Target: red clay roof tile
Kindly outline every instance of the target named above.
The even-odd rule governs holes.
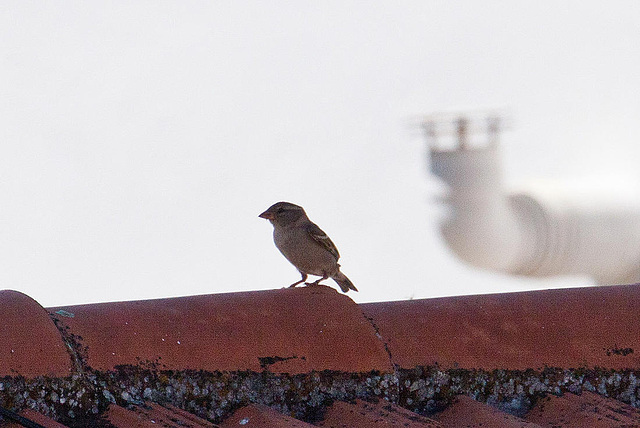
[[[117,428],[134,428],[151,427],[156,426],[155,420],[147,418],[147,417],[136,412],[131,411],[116,405],[111,405],[107,411],[103,416],[110,424]]]
[[[213,427],[218,426],[210,422],[195,415],[184,410],[169,404],[164,404],[162,407],[176,415],[180,416],[180,420],[186,423],[192,423],[197,424],[194,426]]]
[[[386,341],[395,363],[406,368],[438,364],[444,368],[458,367],[492,369],[496,368],[515,369],[541,368],[545,366],[560,367],[640,368],[640,335],[629,335],[633,331],[640,331],[640,285],[628,285],[525,292],[502,294],[453,297],[408,301],[361,304],[366,315],[372,318]]]
[[[312,428],[315,426],[282,414],[268,407],[257,404],[252,404],[239,409],[231,416],[221,423],[220,428],[244,427],[251,428]]]
[[[540,428],[540,425],[530,422],[524,420],[496,409],[488,405],[479,402],[467,396],[461,395],[443,411],[436,415],[436,419],[446,428],[477,428],[481,427],[504,428]]]
[[[252,292],[208,295],[154,300],[86,305],[51,309],[52,313],[61,309],[75,315],[60,320],[81,338],[88,349],[88,366],[100,370],[109,370],[118,365],[158,362],[159,368],[172,369],[221,370],[249,370],[260,371],[266,368],[273,372],[304,373],[314,370],[338,370],[352,372],[364,372],[374,370],[391,370],[391,363],[382,343],[376,336],[372,326],[352,300],[329,287],[320,286]]]
[[[29,409],[25,409],[19,413],[21,416],[46,428],[66,428],[66,426],[61,424],[46,416],[33,410]],[[23,425],[16,422],[11,422],[1,423],[0,421],[0,427],[5,428],[23,428]]]
[[[109,408],[104,417],[110,424],[118,428],[142,428],[151,427],[155,428],[159,427],[174,428],[213,428],[218,426],[191,414],[185,415],[185,411],[177,411],[173,408],[169,408],[151,403],[145,403],[145,405],[133,406],[128,409],[112,404]]]
[[[257,391],[268,392],[272,405],[291,399],[299,407],[283,407],[312,419],[322,412],[322,403],[336,394],[343,398],[356,391],[410,403],[415,411],[430,411],[437,399],[442,406],[452,395],[435,396],[437,388],[454,388],[464,393],[465,378],[486,394],[493,394],[494,386],[520,388],[529,399],[544,391],[578,390],[611,381],[634,382],[634,374],[621,368],[639,368],[638,338],[628,332],[640,330],[640,289],[635,286],[605,287],[366,304],[360,306],[328,286],[52,308],[50,314],[58,324],[58,328],[40,305],[25,295],[11,291],[0,291],[0,310],[5,328],[0,329],[0,375],[32,377],[7,379],[0,382],[0,404],[18,409],[28,406],[66,416],[77,392],[87,399],[108,400],[92,403],[97,408],[124,397],[121,388],[129,388],[126,402],[135,403],[140,394],[171,402],[170,386],[202,399],[189,382],[200,382],[240,403]],[[584,427],[640,426],[640,411],[620,402],[587,393],[540,399],[524,421],[462,396],[438,416],[442,426],[551,426]],[[439,426],[435,422],[383,401],[376,405],[358,400],[355,405],[337,401],[327,411],[323,426]],[[212,423],[170,405],[133,406],[128,409],[112,404],[104,415],[115,427],[170,426],[214,427]],[[306,423],[262,406],[250,405],[223,421],[223,426],[253,426],[311,427]],[[536,369],[546,364],[565,368],[598,366],[606,368],[584,371],[548,369],[543,372],[476,371],[480,368]],[[222,412],[191,403],[188,407],[199,414],[220,418],[234,407],[230,403]],[[26,411],[30,418],[47,427],[62,427],[38,412]],[[224,393],[224,378],[243,387],[242,395],[232,388]],[[612,393],[623,399],[628,396],[623,385]],[[313,401],[313,413],[305,413],[304,400]],[[25,389],[18,401],[6,397],[8,392],[16,393]],[[470,370],[442,371],[459,365]],[[312,376],[309,372],[329,369],[342,373],[327,371]],[[221,395],[206,402],[222,404]],[[55,394],[46,392],[47,385],[57,388]],[[526,400],[514,410],[527,410]],[[72,366],[81,371],[68,378]],[[120,364],[139,366],[125,369],[115,367]],[[140,372],[143,378],[126,380]],[[80,385],[83,391],[67,390]],[[218,370],[235,371],[213,375]],[[633,386],[632,401],[638,391]],[[385,374],[368,373],[377,369]]]
[[[562,396],[555,396],[551,395],[539,400],[532,410],[526,415],[526,419],[545,427],[586,428],[640,427],[640,410],[625,404],[619,401],[610,399],[590,392],[584,392],[580,395],[568,393]]]
[[[71,366],[71,360],[58,330],[45,309],[40,306],[35,300],[19,292],[4,289],[0,294],[0,312],[2,316],[0,320],[0,376],[12,376],[21,375],[29,378],[42,375],[53,376],[66,376],[70,374]]]
[[[394,427],[417,428],[432,428],[443,427],[440,423],[407,410],[394,404],[382,400],[376,403],[371,403],[360,400],[356,400],[354,404],[339,401],[334,403],[328,410],[323,421],[316,425],[328,428],[361,427],[375,428]]]

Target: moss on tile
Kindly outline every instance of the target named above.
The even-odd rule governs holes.
[[[579,393],[583,390],[591,391],[640,407],[640,372],[632,370],[619,371],[596,368],[524,370],[492,370],[442,369],[436,366],[397,370],[393,373],[370,372],[366,373],[350,373],[326,371],[295,375],[275,374],[268,371],[256,372],[211,372],[191,370],[164,370],[159,360],[131,366],[119,366],[114,371],[101,372],[86,368],[82,372],[63,378],[40,377],[32,379],[17,377],[0,377],[0,405],[18,411],[24,408],[31,408],[71,427],[87,426],[88,422],[95,423],[110,404],[115,403],[124,407],[142,405],[146,401],[173,405],[214,422],[220,422],[238,408],[250,403],[263,404],[290,416],[312,423],[321,419],[327,406],[335,400],[351,401],[357,398],[366,400],[382,398],[420,414],[430,415],[446,407],[457,394],[465,394],[515,415],[523,415],[541,397],[547,394]]]

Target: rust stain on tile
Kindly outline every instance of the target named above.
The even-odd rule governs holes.
[[[230,370],[243,370],[304,373],[314,370],[337,370],[351,372],[365,372],[373,370],[390,371],[392,367],[383,344],[357,304],[328,286],[196,296],[167,299],[85,305],[49,309],[53,313],[63,310],[75,315],[59,319],[74,335],[81,336],[88,353],[88,366],[100,370],[110,370],[119,365],[151,364],[161,369]]]
[[[0,294],[0,376],[15,376],[20,375],[29,378],[37,376],[66,376],[70,374],[71,368],[71,360],[59,332],[50,318],[46,310],[39,305],[35,300],[19,292],[10,290],[2,290]]]
[[[486,295],[452,297],[409,301],[362,304],[363,311],[374,320],[381,334],[386,340],[395,363],[402,367],[409,368],[419,365],[439,365],[446,368],[455,367],[482,369],[536,369],[544,367],[604,367],[617,369],[640,368],[640,336],[627,334],[631,331],[640,331],[640,285],[596,287]]]

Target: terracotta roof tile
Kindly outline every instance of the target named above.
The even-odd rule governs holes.
[[[220,426],[222,428],[242,427],[253,428],[311,428],[315,426],[304,422],[282,414],[266,406],[257,404],[253,404],[241,408],[223,422]]]
[[[214,427],[218,425],[211,423],[206,420],[184,410],[176,407],[169,404],[164,404],[162,407],[166,408],[169,411],[181,417],[185,424],[191,423],[196,424],[193,426]]]
[[[386,341],[395,363],[402,367],[437,364],[445,368],[453,367],[493,369],[497,368],[520,369],[551,367],[605,367],[618,369],[640,367],[640,344],[640,335],[630,335],[629,331],[640,331],[640,288],[636,285],[596,287],[486,295],[452,297],[409,301],[374,303],[361,305],[368,317],[372,318]]]
[[[61,427],[45,414],[68,426],[109,424],[122,427],[149,426],[214,427],[213,421],[229,427],[249,423],[298,428],[313,423],[326,426],[518,426],[640,426],[639,411],[613,398],[639,405],[640,385],[635,374],[640,369],[639,338],[628,332],[640,331],[640,288],[634,285],[478,296],[469,296],[359,305],[327,286],[51,308],[48,313],[29,297],[13,291],[0,291],[0,395],[0,406],[23,413],[45,427]],[[526,418],[522,420],[457,393],[468,394]],[[439,418],[438,423],[410,411]],[[585,391],[597,391],[612,398],[604,398]],[[375,405],[367,401],[377,398],[387,398]]]
[[[328,409],[324,420],[316,425],[328,428],[365,427],[375,428],[394,427],[417,428],[432,428],[443,427],[440,423],[407,410],[394,404],[387,402],[383,400],[376,403],[371,403],[356,399],[356,403],[335,402]]]
[[[110,370],[118,365],[146,363],[158,363],[160,367],[168,369],[223,370],[249,370],[260,371],[266,368],[273,372],[304,373],[313,370],[337,370],[353,372],[364,372],[374,370],[392,370],[389,357],[369,321],[363,316],[359,306],[349,298],[328,287],[305,287],[292,289],[210,295],[142,301],[85,305],[51,309],[52,313],[61,309],[74,315],[59,320],[81,338],[88,351],[87,366],[100,370]]]
[[[25,409],[18,414],[25,418],[46,428],[66,428],[65,426],[48,417],[30,409]],[[0,422],[0,427],[5,428],[23,428],[23,425],[16,422],[6,422],[4,423]]]
[[[479,402],[467,396],[461,395],[443,411],[436,416],[437,420],[446,428],[477,428],[481,427],[504,428],[540,428],[540,425],[524,420],[496,409],[488,405]]]
[[[59,332],[46,311],[36,301],[21,293],[9,290],[2,290],[0,294],[0,347],[0,376],[12,376],[21,375],[27,377],[31,377],[43,375],[54,376],[65,376],[70,373],[71,367],[69,355],[64,344],[61,340]]]
[[[584,392],[580,395],[568,394],[561,396],[550,395],[538,401],[534,408],[527,414],[526,419],[545,427],[586,428],[640,427],[640,410],[620,402],[589,392]]]
[[[103,418],[116,428],[140,428],[151,427],[155,428],[159,427],[174,428],[213,428],[217,426],[210,422],[188,413],[171,407],[165,407],[151,403],[146,403],[142,405],[131,406],[130,410],[116,405],[111,405]]]

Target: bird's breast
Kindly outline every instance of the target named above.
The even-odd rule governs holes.
[[[325,272],[330,274],[338,269],[336,260],[333,255],[312,239],[304,229],[300,228],[284,229],[274,228],[274,243],[281,252],[299,271],[310,274],[322,276]]]

